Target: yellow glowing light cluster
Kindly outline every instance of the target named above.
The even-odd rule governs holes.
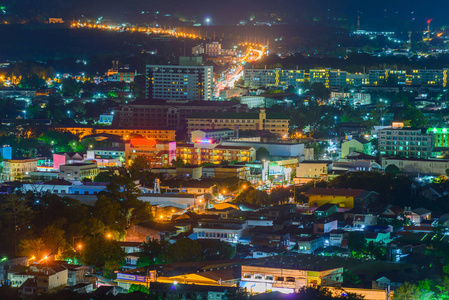
[[[201,37],[197,35],[188,33],[179,32],[172,30],[165,30],[158,28],[127,26],[112,25],[95,24],[76,22],[71,24],[71,28],[83,28],[96,29],[113,30],[118,31],[141,32],[145,33],[164,34],[170,35],[174,37],[181,38],[185,38],[200,39]]]

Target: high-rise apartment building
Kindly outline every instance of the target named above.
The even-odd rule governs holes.
[[[146,98],[166,100],[179,100],[198,101],[211,100],[213,92],[213,66],[201,66],[201,57],[196,57],[188,58],[180,57],[180,65],[173,66],[169,65],[146,65],[146,71],[147,79]]]

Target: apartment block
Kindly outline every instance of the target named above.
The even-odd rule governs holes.
[[[167,65],[146,65],[146,71],[147,79],[146,98],[166,100],[176,100],[199,101],[212,100],[213,80],[213,66],[192,65],[179,65],[175,66]]]

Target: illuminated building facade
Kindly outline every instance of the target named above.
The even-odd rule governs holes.
[[[197,130],[220,129],[226,128],[244,130],[263,130],[284,136],[288,134],[289,120],[285,115],[277,113],[267,113],[263,107],[259,113],[194,113],[187,118],[187,127],[189,135],[193,131]]]
[[[138,156],[142,155],[147,157],[150,168],[157,168],[170,167],[172,160],[176,159],[176,142],[163,142],[152,139],[140,138],[133,138],[125,143],[125,161],[126,167],[131,167],[135,160]]]
[[[392,127],[380,130],[378,134],[378,147],[381,155],[402,157],[407,158],[428,158],[431,156],[432,148],[432,136],[425,129],[415,128],[404,128]]]
[[[29,173],[37,170],[37,158],[30,158],[28,159],[3,159],[3,167],[1,175],[1,179],[5,181],[9,181],[20,180],[24,177],[29,177]]]
[[[334,87],[342,87],[346,86],[347,75],[347,71],[336,70],[328,68],[323,69],[310,69],[310,84],[317,83],[321,83],[327,87],[325,88]]]
[[[449,147],[449,130],[446,128],[428,128],[427,133],[433,136],[433,140],[432,138],[434,148],[435,147],[442,147],[446,148]]]
[[[308,260],[305,256],[297,256],[299,257],[284,258],[281,260],[276,257],[252,264],[242,265],[241,273],[242,277],[239,285],[248,289],[255,293],[264,293],[268,291],[287,293],[292,293],[296,292],[303,287],[312,286],[341,286],[343,282],[343,274],[344,268],[340,265],[334,264],[331,260],[327,261],[319,259]]]
[[[237,146],[225,146],[213,143],[212,140],[201,140],[197,142],[189,144],[178,144],[176,148],[176,156],[181,158],[186,163],[193,165],[199,165],[203,163],[209,163],[218,164],[224,161],[250,162],[255,160],[256,156],[256,151],[253,147]]]
[[[221,44],[218,42],[214,42],[206,44],[206,48],[205,50],[206,55],[211,56],[217,56],[221,55]]]
[[[128,140],[134,135],[139,135],[144,137],[158,140],[163,141],[171,141],[175,140],[175,129],[131,129],[125,128],[107,127],[103,127],[95,128],[86,126],[62,127],[55,127],[56,130],[64,132],[70,132],[82,138],[87,135],[98,134],[103,133],[117,135],[121,136],[124,140]]]
[[[390,83],[394,85],[405,85],[407,80],[406,70],[395,70],[385,69],[383,70],[370,70],[369,73],[369,85],[376,86],[383,86],[387,84],[388,83]]]
[[[147,79],[146,98],[166,100],[177,100],[200,101],[212,100],[213,80],[213,66],[191,65],[181,65],[177,66],[165,65],[146,65],[146,71]]]
[[[264,86],[271,87],[279,87],[286,88],[291,85],[297,88],[301,87],[305,81],[305,70],[285,70],[278,68],[274,69],[245,69],[244,74],[245,86],[253,87],[260,87]]]
[[[446,87],[448,78],[447,79],[448,73],[448,69],[422,69],[418,70],[412,70],[411,79],[411,85],[431,86],[435,86]]]

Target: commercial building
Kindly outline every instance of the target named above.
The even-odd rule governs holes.
[[[97,176],[99,172],[98,167],[96,163],[76,163],[72,164],[60,165],[59,170],[58,178],[66,180],[82,180],[86,178],[93,180]]]
[[[407,158],[427,158],[431,156],[432,150],[432,136],[427,131],[427,129],[417,128],[403,127],[399,123],[398,127],[389,127],[378,131],[378,147],[381,155],[402,157]]]
[[[187,117],[187,127],[189,135],[192,131],[199,130],[229,128],[234,128],[240,130],[264,130],[284,136],[288,134],[289,120],[286,116],[281,113],[271,113],[262,108],[259,113],[194,113]]]
[[[173,102],[162,100],[158,101],[138,100],[128,104],[122,105],[116,108],[114,112],[114,126],[121,128],[158,128],[163,127],[177,129],[186,128],[186,118],[193,113],[202,112],[248,112],[248,107],[232,101],[209,101]]]
[[[343,282],[343,274],[344,268],[337,261],[314,255],[312,260],[308,255],[299,255],[290,257],[281,257],[277,256],[261,260],[255,263],[242,265],[242,277],[240,283],[240,287],[245,287],[252,292],[259,293],[263,293],[269,291],[275,292],[290,293],[298,292],[302,287],[313,286],[341,286]]]
[[[124,140],[128,140],[134,135],[139,135],[148,138],[156,139],[162,141],[171,141],[175,140],[176,129],[168,129],[164,128],[158,129],[147,129],[150,128],[160,128],[158,127],[137,127],[132,128],[106,127],[97,127],[81,126],[79,125],[74,127],[69,126],[65,127],[65,126],[56,127],[55,129],[59,131],[66,132],[70,132],[82,138],[87,135],[98,134],[102,133],[116,135],[121,136]],[[133,118],[132,114],[130,117]]]
[[[184,144],[178,144],[176,148],[176,156],[181,158],[186,163],[193,165],[199,165],[203,163],[209,163],[218,164],[224,161],[250,162],[255,160],[256,156],[256,151],[253,147],[235,146],[226,146],[219,144],[212,143],[208,140],[203,140],[198,143]]]
[[[31,172],[37,171],[37,158],[26,158],[22,159],[3,159],[3,167],[1,175],[1,179],[4,181],[8,181],[21,180],[25,177],[29,176]]]
[[[171,165],[172,160],[176,159],[176,142],[170,142],[166,141],[162,142],[152,139],[140,138],[135,137],[125,143],[125,163],[126,167],[131,167],[134,161],[138,156],[142,155],[146,157],[150,168],[158,168],[167,167]]]
[[[306,149],[303,144],[299,143],[283,142],[276,143],[264,142],[240,141],[231,140],[227,140],[222,143],[223,145],[228,146],[243,146],[252,147],[257,150],[262,147],[268,150],[271,156],[294,157],[305,157],[305,159],[313,159],[313,152],[310,158],[309,154],[308,156]]]
[[[146,65],[146,71],[147,79],[146,98],[168,100],[178,100],[199,101],[212,100],[213,80],[213,66],[201,66],[201,57],[196,57],[186,64],[185,59],[180,58],[180,63],[185,65],[171,66],[173,65]]]

